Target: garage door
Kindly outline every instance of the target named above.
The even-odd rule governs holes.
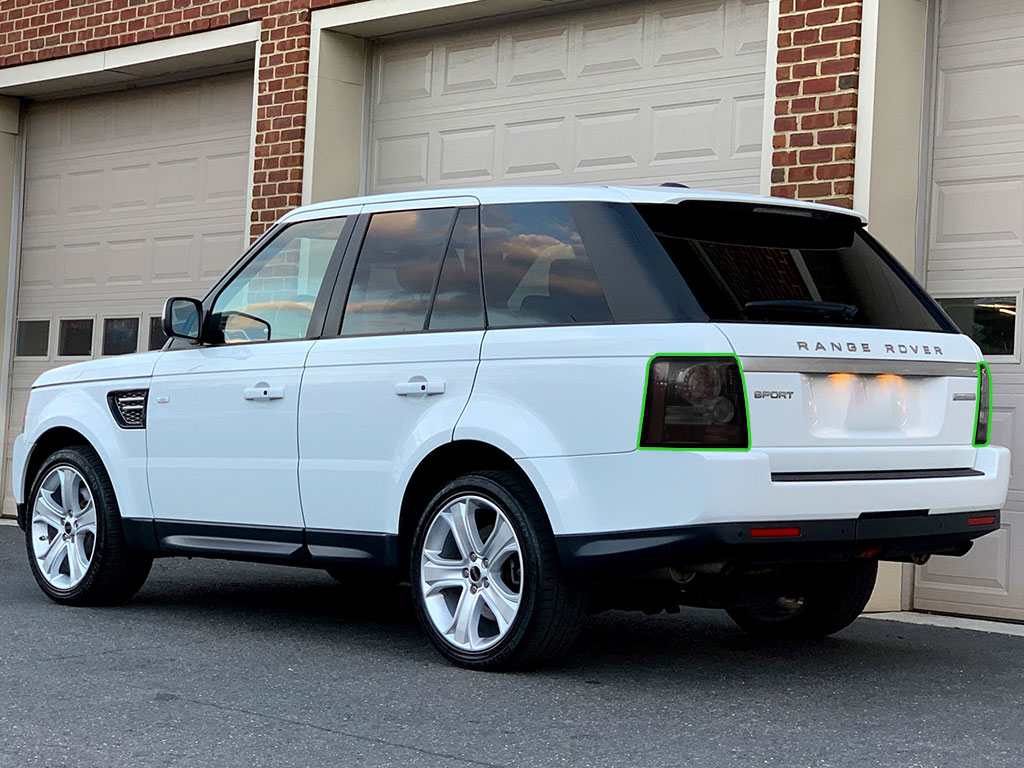
[[[30,105],[26,115],[26,176],[8,446],[21,429],[30,384],[43,371],[68,362],[147,349],[161,344],[157,320],[165,297],[174,294],[201,296],[244,249],[251,114],[252,73],[243,72],[152,87]],[[6,492],[5,513],[13,513],[13,499]],[[3,478],[10,478],[10,459]]]
[[[978,541],[972,553],[963,559],[935,558],[916,573],[915,606],[922,609],[1024,620],[1024,424],[1024,371],[1021,364],[1020,314],[1024,284],[1024,7],[1019,0],[942,0],[939,4],[933,140],[927,223],[927,284],[964,331],[974,336],[992,364],[994,389],[993,442],[1014,450],[1011,488],[1001,530]]]
[[[438,186],[543,183],[659,183],[668,180],[727,190],[757,192],[759,185],[768,2],[757,0],[663,0],[656,2],[620,2],[602,7],[459,28],[432,36],[387,40],[376,45],[373,69],[373,98],[367,180],[368,189],[379,192]]]

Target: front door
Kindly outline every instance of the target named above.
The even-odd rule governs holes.
[[[390,558],[402,495],[412,468],[432,449],[451,440],[456,423],[469,398],[477,369],[484,324],[479,258],[478,211],[473,198],[439,202],[440,207],[398,211],[367,208],[370,217],[349,286],[343,276],[337,291],[349,289],[339,335],[316,342],[307,361],[299,412],[299,478],[310,550],[315,556],[349,562]]]
[[[267,555],[295,553],[301,545],[302,516],[297,479],[296,423],[303,366],[322,324],[329,293],[347,233],[344,215],[295,223],[283,229],[209,299],[204,344],[166,352],[156,364],[149,399],[148,436],[148,478],[158,534],[165,548],[201,549],[207,545],[223,549],[224,542],[212,539],[266,539]],[[239,543],[240,552],[252,545]]]

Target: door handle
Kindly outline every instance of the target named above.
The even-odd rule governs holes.
[[[262,402],[283,399],[285,394],[284,387],[276,387],[268,385],[266,382],[259,382],[255,386],[245,389],[243,392],[244,399],[251,401]]]
[[[428,395],[437,395],[445,393],[445,381],[430,381],[415,378],[407,382],[403,382],[395,384],[395,391],[398,396],[409,396],[420,397]]]

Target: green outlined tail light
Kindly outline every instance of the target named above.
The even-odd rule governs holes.
[[[648,367],[648,374],[638,447],[651,449],[704,450],[749,450],[748,418],[742,372],[739,362],[734,355],[662,355],[651,358]]]
[[[991,404],[991,372],[989,366],[981,361],[978,365],[978,385],[976,415],[976,422],[974,438],[974,445],[978,447],[987,446],[990,440]]]

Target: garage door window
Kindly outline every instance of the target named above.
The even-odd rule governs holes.
[[[48,357],[48,346],[50,325],[48,320],[28,320],[18,322],[15,349],[15,356],[20,357]]]
[[[336,245],[345,224],[344,217],[297,223],[284,229],[265,246],[222,291],[215,301],[210,322],[212,328],[219,332],[223,343],[239,343],[303,339],[309,337],[311,320],[321,286]]]
[[[108,318],[104,320],[103,331],[102,352],[104,356],[127,354],[136,352],[138,347],[139,323],[139,317],[130,317],[128,318]]]
[[[1017,319],[1017,296],[1003,296],[1001,297],[974,297],[938,298],[938,302],[961,331],[976,342],[985,356],[1014,356]]]
[[[62,319],[59,324],[58,345],[58,357],[89,357],[92,353],[93,329],[93,319]]]
[[[492,327],[510,327],[610,323],[612,318],[603,290],[587,253],[587,249],[568,205],[561,203],[532,203],[486,206],[482,208],[482,238],[483,266],[488,325]]]
[[[149,320],[148,350],[151,351],[162,349],[167,340],[167,338],[163,331],[162,321],[162,317],[158,316],[151,316]]]

